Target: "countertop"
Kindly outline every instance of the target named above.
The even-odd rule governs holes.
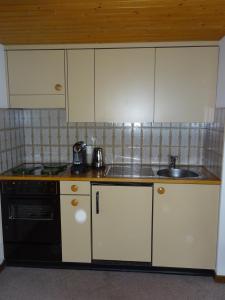
[[[0,174],[0,180],[45,180],[68,181],[80,181],[103,182],[120,182],[143,183],[165,183],[188,184],[197,184],[220,185],[222,181],[217,177],[208,171],[205,167],[201,166],[185,166],[185,168],[188,168],[199,173],[201,177],[193,178],[187,178],[177,179],[157,176],[156,174],[158,170],[168,166],[156,165],[151,165],[154,172],[154,176],[146,178],[122,177],[105,177],[105,169],[97,170],[91,168],[83,174],[75,175],[71,174],[70,169],[70,165],[66,170],[62,172],[57,175],[12,175]]]

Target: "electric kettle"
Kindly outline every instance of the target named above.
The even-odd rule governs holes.
[[[104,157],[103,148],[97,147],[95,147],[93,151],[92,166],[95,168],[100,168],[104,167]]]

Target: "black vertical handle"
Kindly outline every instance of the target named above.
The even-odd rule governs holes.
[[[96,192],[96,214],[99,214],[99,192]]]

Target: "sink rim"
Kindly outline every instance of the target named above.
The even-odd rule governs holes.
[[[198,173],[188,169],[182,168],[167,168],[163,169],[159,169],[157,172],[157,174],[159,177],[174,178],[178,179],[189,178],[195,178],[197,179],[201,176]]]

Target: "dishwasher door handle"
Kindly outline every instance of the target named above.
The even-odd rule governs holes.
[[[99,192],[96,192],[96,214],[99,214]]]

